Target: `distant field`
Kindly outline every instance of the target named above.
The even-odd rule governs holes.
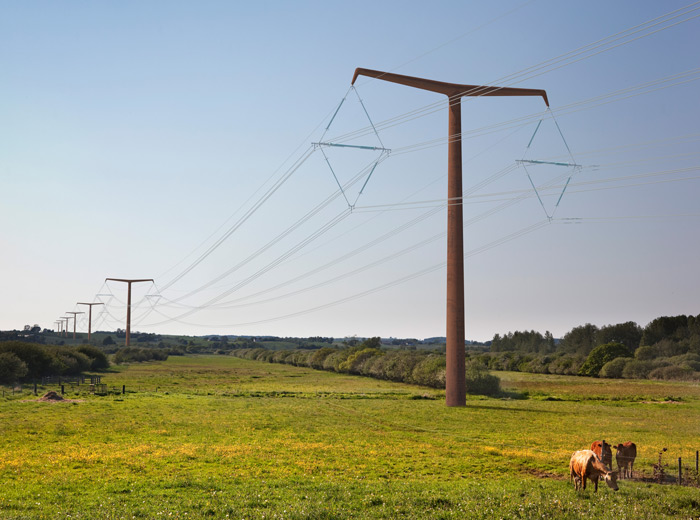
[[[30,395],[0,400],[0,519],[106,518],[537,518],[700,518],[700,489],[649,482],[660,448],[669,448],[664,457],[669,475],[675,474],[679,455],[694,469],[695,451],[700,449],[700,387],[686,384],[597,380],[517,373],[498,373],[505,387],[530,396],[526,399],[491,399],[469,396],[466,408],[445,408],[441,391],[283,365],[261,363],[225,356],[172,357],[166,362],[118,367],[102,379],[111,388],[126,387],[126,395],[90,396],[72,388],[65,397],[76,400],[70,403],[39,403]],[[606,488],[577,494],[567,480],[569,454],[602,438],[609,442],[634,440],[640,448],[637,470],[649,481],[622,482],[618,494]]]

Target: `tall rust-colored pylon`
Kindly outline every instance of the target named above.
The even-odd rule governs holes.
[[[462,152],[461,129],[461,98],[465,96],[475,97],[484,96],[541,96],[549,107],[546,91],[537,89],[533,89],[455,84],[361,68],[356,68],[353,78],[352,85],[360,75],[446,95],[449,103],[448,143],[448,191],[447,246],[446,357],[446,406],[466,406],[464,287],[463,217],[462,202]]]
[[[114,281],[128,283],[127,306],[126,323],[125,346],[130,346],[130,332],[131,310],[131,287],[132,283],[149,282],[153,282],[153,279],[126,279],[106,278],[105,281]]]

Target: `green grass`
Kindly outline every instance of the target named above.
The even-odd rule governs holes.
[[[102,379],[111,389],[126,386],[126,394],[113,393],[102,397],[81,393],[84,387],[68,389],[66,397],[80,401],[72,403],[40,403],[28,394],[0,401],[0,519],[71,518],[328,518],[577,518],[592,515],[598,518],[698,518],[700,489],[640,481],[621,483],[618,494],[606,489],[576,493],[567,480],[569,454],[603,437],[610,443],[633,439],[640,447],[636,469],[650,477],[660,449],[666,447],[670,474],[679,455],[688,461],[700,447],[700,398],[697,385],[612,382],[579,378],[501,373],[506,388],[533,396],[524,400],[469,398],[465,408],[446,408],[440,391],[282,365],[261,363],[224,356],[171,357],[167,362],[118,367]],[[666,403],[670,395],[677,403]]]

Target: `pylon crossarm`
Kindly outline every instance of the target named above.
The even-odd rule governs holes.
[[[491,96],[507,97],[516,96],[533,96],[542,97],[546,105],[549,106],[546,91],[541,89],[530,89],[509,87],[457,84],[378,71],[369,69],[357,68],[353,77],[352,84],[356,81],[357,77],[361,75],[438,93],[446,95],[451,98]]]
[[[315,147],[339,147],[361,149],[375,151],[381,151],[389,154],[392,150],[386,148],[380,147],[376,147],[357,145],[343,144],[327,142],[317,142],[311,144]]]
[[[537,160],[530,160],[522,159],[520,160],[516,160],[516,163],[523,164],[523,163],[528,164],[536,164],[551,165],[568,167],[579,168],[583,168],[583,166],[578,164],[570,163],[557,162]]]

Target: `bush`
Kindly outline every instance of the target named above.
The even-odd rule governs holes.
[[[335,351],[333,348],[328,347],[324,347],[314,352],[309,361],[310,366],[315,369],[323,369],[323,364],[327,356],[328,356]]]
[[[476,362],[472,362],[467,365],[466,370],[466,389],[469,394],[473,394],[491,396],[498,396],[502,391],[500,384],[500,379],[496,376],[489,373],[487,368],[483,364]]]
[[[689,353],[669,358],[668,360],[672,365],[676,365],[682,367],[688,368],[694,371],[700,371],[700,355],[693,353]]]
[[[684,381],[693,380],[696,375],[695,371],[689,368],[675,365],[668,366],[657,368],[649,372],[648,376],[650,379],[663,380],[673,380]]]
[[[84,371],[89,370],[91,365],[91,360],[86,355],[68,347],[61,347],[50,350],[52,357],[52,374],[63,375],[77,375]]]
[[[655,347],[651,346],[641,346],[635,350],[634,355],[635,359],[643,361],[653,360],[659,356],[659,352]]]
[[[0,384],[12,384],[18,381],[27,374],[28,370],[26,363],[13,353],[11,352],[0,352]]]
[[[652,361],[630,360],[625,366],[622,373],[622,377],[626,379],[646,379],[651,371],[655,368],[655,363]]]
[[[585,357],[577,354],[565,354],[556,358],[550,363],[548,368],[550,373],[554,374],[569,375],[576,375],[585,361]]]
[[[364,349],[354,352],[347,357],[347,359],[339,364],[339,371],[344,373],[361,374],[362,366],[368,359],[382,354],[381,351],[375,348],[364,348]]]
[[[405,381],[420,385],[438,388],[445,388],[446,368],[446,356],[442,354],[430,354],[417,364],[416,364],[411,374],[410,381]]]
[[[385,360],[384,365],[384,374],[383,379],[398,382],[410,382],[415,367],[425,358],[425,355],[412,351],[395,351],[384,356]]]
[[[90,359],[90,365],[89,369],[95,371],[101,371],[109,368],[109,361],[106,354],[97,347],[89,345],[78,346],[76,350],[85,355]]]
[[[605,364],[619,357],[631,357],[632,355],[628,349],[621,343],[612,342],[597,346],[591,351],[586,360],[579,370],[578,375],[597,377]]]
[[[169,353],[168,351],[147,348],[125,347],[120,349],[114,354],[113,359],[115,363],[119,364],[127,362],[136,362],[159,361],[167,360]]]
[[[549,365],[551,362],[551,356],[536,356],[531,360],[521,366],[521,371],[525,372],[546,374],[549,373]]]
[[[622,378],[623,371],[626,365],[630,360],[630,358],[622,357],[608,362],[602,367],[599,373],[599,377],[608,378],[613,378],[617,379]]]
[[[30,343],[26,343],[18,341],[10,341],[0,343],[0,353],[5,352],[10,352],[24,362],[28,370],[24,377],[31,379],[39,379],[43,376],[48,375],[52,375],[51,371],[53,360],[46,346]]]
[[[345,348],[345,349],[336,350],[336,351],[330,354],[324,359],[323,366],[324,370],[339,372],[339,368],[341,364],[346,360],[351,353],[350,349]]]

